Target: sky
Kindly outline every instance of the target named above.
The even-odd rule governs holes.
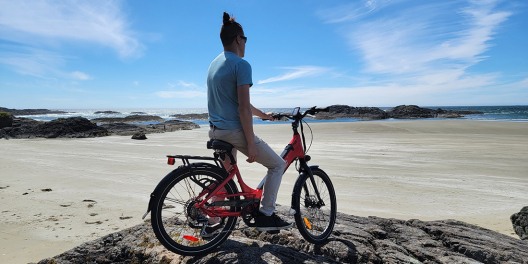
[[[79,109],[161,108],[207,108],[206,74],[211,61],[224,50],[219,37],[223,11],[232,14],[243,27],[247,41],[244,59],[252,65],[254,85],[250,88],[252,105],[261,108],[328,106],[338,104],[354,106],[390,107],[405,104],[434,106],[528,105],[528,3],[524,0],[459,0],[455,1],[389,0],[325,1],[123,1],[101,0],[78,1],[32,0],[0,0],[0,107],[16,108]]]

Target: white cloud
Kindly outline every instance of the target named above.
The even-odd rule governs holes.
[[[197,91],[159,91],[154,94],[157,96],[163,98],[204,98],[208,96],[205,92]]]
[[[281,81],[291,80],[301,78],[314,76],[322,74],[331,70],[329,69],[331,68],[312,66],[300,66],[296,67],[280,67],[283,69],[289,70],[289,72],[279,76],[273,77],[263,80],[259,80],[257,84],[262,84]]]
[[[70,40],[95,43],[112,48],[123,58],[140,56],[144,47],[135,37],[135,32],[130,30],[125,16],[120,9],[120,1],[95,0],[91,1],[40,1],[20,0],[14,1],[0,0],[0,38],[11,41],[27,44],[31,46]]]
[[[134,81],[133,83],[136,87],[137,85],[138,87],[139,83],[138,81]]]
[[[72,78],[82,80],[89,80],[93,78],[89,76],[89,75],[82,72],[76,71],[75,71],[71,73]]]
[[[262,105],[266,105],[266,107],[288,107],[301,106],[305,107],[318,106],[326,106],[338,104],[344,104],[358,107],[365,106],[375,106],[379,107],[388,106],[394,106],[404,104],[417,104],[421,106],[456,105],[471,105],[475,102],[474,95],[483,89],[498,90],[497,85],[497,80],[495,75],[480,75],[468,77],[452,77],[453,79],[445,82],[429,81],[429,79],[415,80],[395,80],[383,84],[354,87],[306,87],[280,91],[281,97],[274,94],[259,93],[252,97],[253,104]],[[519,91],[519,87],[522,87],[523,82],[508,85],[513,92]],[[491,96],[483,102],[493,104]],[[408,82],[412,84],[402,84]],[[526,80],[524,84],[526,87]],[[516,100],[520,102],[523,100]]]
[[[181,86],[190,88],[197,89],[201,88],[201,87],[192,82],[190,83],[180,80],[179,80],[178,84]]]
[[[377,74],[396,74],[421,73],[425,71],[443,69],[448,70],[472,66],[485,58],[483,54],[491,47],[490,43],[497,27],[509,17],[512,13],[497,11],[493,9],[497,1],[477,2],[471,2],[467,7],[459,8],[457,13],[453,14],[454,6],[450,3],[417,5],[399,12],[388,18],[384,16],[345,25],[341,30],[353,50],[359,50],[363,57],[366,67],[366,72]]]
[[[54,55],[52,53],[34,49],[28,49],[28,53],[24,54],[12,52],[4,52],[0,53],[0,63],[5,64],[14,71],[24,75],[30,75],[38,77],[42,77],[51,70],[55,68],[55,67],[64,63],[64,59],[62,57]]]
[[[319,16],[327,23],[339,23],[343,22],[356,20],[364,17],[374,12],[382,9],[385,7],[403,1],[401,0],[362,0],[360,1],[353,1],[352,3],[328,9],[322,10],[318,12]]]

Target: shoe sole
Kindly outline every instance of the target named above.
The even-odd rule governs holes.
[[[256,230],[259,231],[276,231],[286,229],[292,228],[293,227],[293,223],[287,226],[279,227],[256,227]]]

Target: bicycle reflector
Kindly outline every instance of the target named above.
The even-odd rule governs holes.
[[[199,239],[195,237],[186,235],[184,235],[183,238],[187,240],[195,242],[200,240]]]
[[[169,157],[168,158],[167,164],[170,165],[174,165],[175,163],[175,158]]]
[[[312,229],[311,225],[308,219],[306,218],[304,218],[304,221],[306,225],[308,228],[308,229]]]

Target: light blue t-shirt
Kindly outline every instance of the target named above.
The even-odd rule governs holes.
[[[224,51],[212,61],[208,70],[207,78],[208,98],[208,103],[209,121],[213,123],[216,127],[223,129],[242,129],[238,108],[239,107],[237,88],[238,86],[248,84],[252,87],[252,70],[249,63],[232,52]]]

